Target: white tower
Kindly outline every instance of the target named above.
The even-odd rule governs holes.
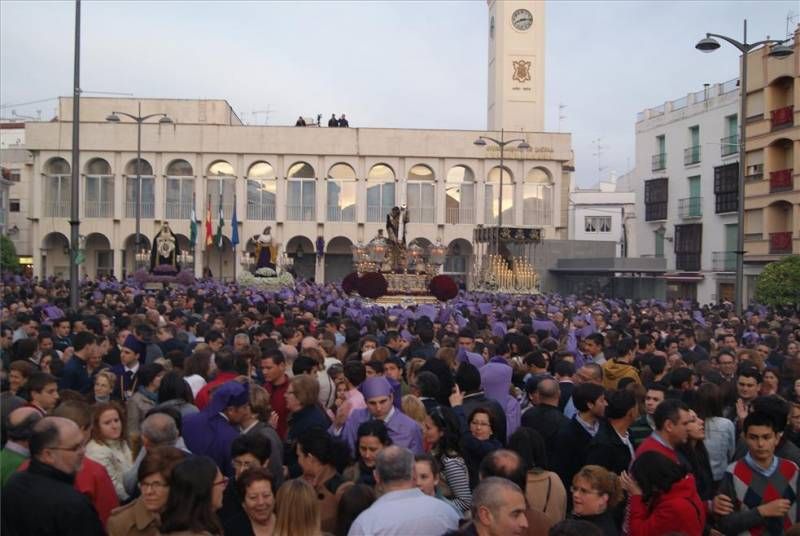
[[[543,0],[487,0],[489,11],[488,95],[487,112],[488,130],[520,130],[538,132],[544,131],[544,112],[545,8]]]

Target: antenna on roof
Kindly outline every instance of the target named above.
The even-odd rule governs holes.
[[[251,112],[255,119],[256,124],[258,124],[258,120],[257,116],[260,114],[264,114],[264,121],[263,125],[267,125],[269,120],[269,115],[277,110],[271,110],[269,103],[265,110],[256,110]]]
[[[559,104],[558,109],[559,107],[558,126],[558,132],[561,132],[562,120],[566,119],[566,113],[563,111],[567,109],[567,105],[560,103]]]
[[[602,163],[603,150],[607,148],[606,146],[602,144],[602,138],[598,138],[592,141],[595,146],[595,151],[592,155],[597,157],[597,162],[598,180],[600,180],[602,173],[606,168]]]
[[[796,12],[790,10],[787,14],[786,21],[786,38],[788,39],[792,37],[792,33],[791,29],[792,23],[796,22],[800,19],[800,15]]]

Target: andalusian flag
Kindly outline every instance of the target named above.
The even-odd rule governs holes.
[[[216,234],[214,240],[218,248],[223,249],[223,237],[224,217],[222,203],[222,197],[220,194],[219,215],[219,220]]]
[[[194,203],[193,204],[191,213],[190,230],[190,243],[193,249],[195,246],[197,241],[198,229],[198,224],[195,210]]]
[[[206,238],[205,243],[206,247],[212,246],[213,242],[213,233],[211,217],[210,201],[211,199],[209,195],[207,205],[207,209],[205,225]]]

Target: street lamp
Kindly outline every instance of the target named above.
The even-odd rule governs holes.
[[[717,38],[728,42],[742,53],[741,75],[739,80],[740,90],[739,143],[739,165],[737,218],[738,218],[736,261],[735,299],[736,315],[742,317],[744,296],[743,287],[744,225],[744,202],[745,152],[745,130],[747,102],[747,57],[752,50],[763,45],[771,46],[769,56],[780,58],[787,57],[793,53],[793,48],[783,44],[789,39],[783,40],[766,39],[753,43],[747,43],[747,21],[746,18],[743,22],[743,38],[742,42],[720,34],[709,33],[695,45],[696,49],[707,54],[721,48]]]
[[[137,180],[135,210],[136,251],[138,251],[141,243],[140,239],[141,211],[141,136],[142,124],[147,120],[154,117],[160,117],[157,124],[164,125],[173,124],[173,120],[163,113],[156,113],[145,116],[141,116],[141,101],[138,104],[138,115],[134,115],[124,112],[120,112],[112,111],[111,115],[106,117],[106,121],[114,123],[121,123],[120,115],[130,118],[137,123],[137,149],[136,174]]]
[[[517,148],[520,150],[529,150],[530,146],[524,138],[517,138],[509,140],[504,140],[504,130],[500,130],[500,140],[486,136],[481,136],[473,142],[475,146],[487,146],[487,140],[492,142],[499,146],[500,150],[500,174],[499,195],[496,246],[496,254],[500,254],[500,247],[499,243],[500,229],[502,226],[503,204],[504,162],[504,150],[506,145],[516,142],[520,142]]]

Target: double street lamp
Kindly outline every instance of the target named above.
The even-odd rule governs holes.
[[[486,146],[488,140],[500,147],[500,174],[498,207],[496,249],[495,253],[499,255],[500,251],[500,245],[499,241],[500,233],[500,228],[502,227],[503,209],[504,158],[504,152],[505,146],[516,142],[520,143],[516,146],[520,150],[529,150],[531,147],[524,138],[517,138],[509,140],[504,140],[504,130],[501,128],[499,140],[488,136],[481,136],[473,142],[475,146]]]
[[[140,237],[141,213],[141,138],[142,124],[149,119],[156,117],[160,117],[158,124],[162,125],[173,124],[173,120],[164,113],[157,113],[144,116],[141,115],[141,101],[138,104],[138,115],[134,115],[124,112],[112,111],[111,115],[107,116],[106,120],[110,122],[117,123],[121,122],[120,116],[128,117],[137,123],[137,149],[136,172],[136,190],[135,213],[135,225],[136,241],[135,252],[138,254],[141,242]]]
[[[737,236],[736,266],[735,295],[735,304],[737,316],[741,316],[744,308],[743,275],[744,242],[744,195],[745,159],[746,155],[745,146],[746,135],[745,127],[747,115],[747,75],[748,69],[747,62],[748,54],[753,50],[761,46],[771,46],[769,55],[778,58],[787,57],[793,53],[793,48],[784,44],[787,40],[766,39],[753,43],[747,43],[747,19],[743,23],[743,38],[741,42],[724,35],[709,33],[695,45],[696,49],[707,54],[722,47],[717,39],[725,41],[737,48],[742,54],[741,74],[739,79],[740,93],[739,138],[739,166],[737,219],[738,217]]]

